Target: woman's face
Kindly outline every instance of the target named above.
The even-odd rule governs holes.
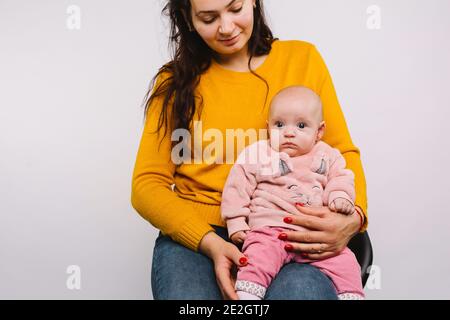
[[[191,0],[191,14],[193,26],[200,36],[211,49],[223,56],[232,55],[247,49],[247,45],[253,30],[253,7],[256,0]]]

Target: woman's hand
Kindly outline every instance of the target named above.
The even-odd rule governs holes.
[[[243,266],[247,265],[247,258],[239,250],[235,245],[224,240],[214,232],[208,232],[202,239],[199,245],[199,250],[205,254],[213,260],[216,278],[220,290],[224,299],[229,300],[237,300],[239,299],[235,291],[234,287],[236,279],[235,278],[236,274],[233,274],[232,270],[236,265]]]
[[[348,215],[333,212],[327,207],[319,207],[315,208],[296,205],[300,215],[294,215],[284,218],[285,223],[301,226],[309,230],[307,231],[287,231],[280,234],[279,238],[287,242],[285,250],[301,253],[306,258],[316,260],[320,260],[338,255],[347,245],[351,238],[359,231],[360,225],[360,221],[359,214],[355,212],[354,214]]]

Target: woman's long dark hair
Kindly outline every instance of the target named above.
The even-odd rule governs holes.
[[[181,128],[189,130],[193,118],[196,112],[196,99],[199,103],[199,109],[202,104],[202,97],[194,95],[201,76],[210,66],[214,53],[192,27],[190,0],[169,0],[162,12],[170,18],[170,43],[173,53],[173,60],[161,67],[151,83],[145,99],[145,117],[153,100],[158,97],[164,96],[162,110],[159,119],[157,132],[164,126],[164,138],[169,128],[176,129]],[[254,10],[254,20],[253,31],[248,44],[250,58],[248,64],[249,70],[264,82],[268,88],[267,82],[253,71],[250,66],[251,60],[254,56],[269,54],[274,38],[271,31],[267,25],[261,0],[256,0],[256,6]],[[158,82],[155,88],[155,81],[161,76],[163,80]],[[168,108],[172,108],[170,120],[168,116]]]

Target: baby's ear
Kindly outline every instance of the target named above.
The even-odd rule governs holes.
[[[323,120],[319,125],[318,131],[317,134],[316,141],[317,141],[321,140],[325,132],[325,123]]]

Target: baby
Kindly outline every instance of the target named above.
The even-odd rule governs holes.
[[[362,288],[360,267],[353,253],[347,247],[337,256],[321,260],[310,260],[297,253],[286,251],[283,240],[278,239],[279,234],[286,230],[307,230],[299,226],[284,223],[283,218],[299,213],[295,205],[316,207],[327,206],[332,210],[345,214],[353,214],[355,210],[353,201],[355,197],[353,172],[345,168],[346,162],[338,150],[321,141],[325,128],[325,124],[322,118],[322,107],[320,99],[312,90],[298,85],[281,90],[274,98],[271,104],[268,125],[270,139],[257,141],[243,150],[231,170],[223,190],[221,209],[222,217],[226,223],[231,240],[237,245],[243,243],[243,252],[248,258],[248,265],[239,268],[235,289],[240,299],[263,299],[269,285],[283,265],[291,262],[308,263],[318,268],[332,280],[340,299],[364,299],[364,293]]]

